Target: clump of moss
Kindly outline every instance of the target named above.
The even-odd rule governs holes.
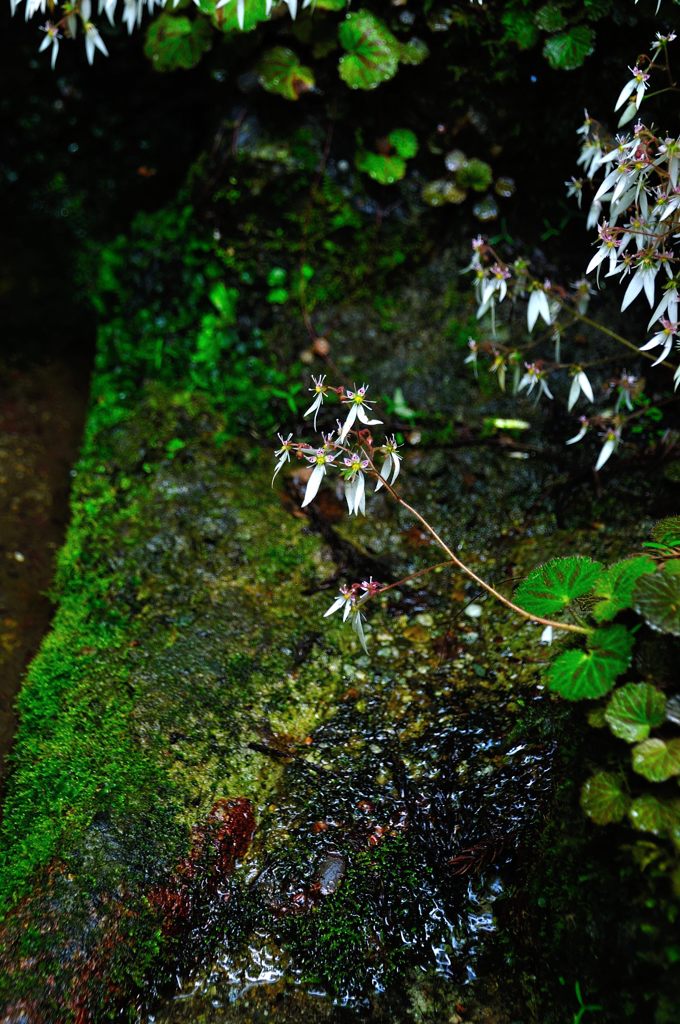
[[[405,937],[412,943],[424,930],[424,912],[419,905],[418,894],[428,870],[403,837],[395,836],[387,839],[382,845],[357,853],[337,890],[308,914],[289,918],[283,929],[285,941],[305,983],[327,985],[331,990],[344,994],[363,995],[376,984],[383,985],[393,981],[409,961],[411,952]],[[401,941],[395,942],[395,936],[401,936]]]

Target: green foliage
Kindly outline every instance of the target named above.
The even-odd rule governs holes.
[[[147,30],[144,52],[151,61],[156,70],[163,72],[194,67],[200,60],[202,56],[212,46],[212,34],[209,23],[199,16],[193,20],[182,15],[163,13],[151,23]]]
[[[636,582],[633,594],[634,607],[652,629],[680,636],[680,559],[666,564],[662,570],[651,575],[644,575]]]
[[[355,165],[357,169],[367,174],[378,183],[384,185],[390,185],[402,179],[406,171],[406,162],[397,155],[388,155],[362,150],[358,150],[355,156]]]
[[[339,72],[342,79],[353,89],[370,90],[395,76],[399,63],[401,46],[385,24],[369,11],[360,10],[349,14],[340,26],[338,32],[339,41],[346,53],[339,61]]]
[[[673,739],[666,742],[659,738],[648,738],[633,748],[632,757],[633,769],[651,782],[662,782],[680,773],[680,739]]]
[[[654,541],[661,543],[669,547],[680,545],[680,516],[671,516],[663,519],[656,523],[651,531],[651,535]]]
[[[651,558],[640,556],[625,559],[606,568],[596,583],[593,589],[594,595],[602,599],[595,604],[592,611],[594,618],[599,622],[610,621],[621,611],[631,607],[633,590],[636,583],[640,576],[654,571],[655,565]]]
[[[402,159],[407,160],[416,156],[419,147],[417,137],[414,132],[408,129],[394,129],[387,137],[389,144]]]
[[[563,10],[563,4],[551,2],[538,9],[535,18],[537,27],[542,30],[550,32],[555,32],[564,28],[567,23],[567,18]]]
[[[486,191],[491,185],[493,178],[493,173],[489,164],[477,158],[473,158],[464,162],[456,174],[456,181],[462,187],[467,189],[469,188],[479,192]]]
[[[647,738],[652,727],[661,725],[665,717],[666,699],[663,693],[647,683],[629,683],[616,690],[608,704],[605,713],[605,719],[614,735],[628,742],[637,742]]]
[[[395,129],[382,141],[381,152],[374,152],[363,149],[358,151],[355,156],[355,164],[358,170],[365,172],[379,184],[388,185],[402,179],[406,172],[407,160],[416,155],[418,150],[418,143],[416,135],[408,129]]]
[[[586,814],[597,824],[604,825],[622,820],[628,808],[630,801],[628,796],[622,787],[622,779],[620,775],[610,772],[598,772],[587,780],[582,789],[581,796],[581,805]]]
[[[226,326],[233,326],[237,323],[236,316],[236,311],[238,296],[238,290],[234,288],[228,288],[222,281],[218,281],[211,289],[209,293],[209,298],[222,318],[222,323]]]
[[[534,20],[534,15],[529,11],[518,9],[515,4],[508,10],[504,11],[501,17],[501,21],[505,29],[504,42],[513,42],[522,50],[531,48],[538,42],[539,32]]]
[[[429,182],[423,187],[422,194],[423,199],[429,206],[438,207],[449,203],[457,205],[465,201],[467,194],[466,190],[460,187],[456,182],[449,179],[438,179]]]
[[[212,15],[212,24],[225,34],[234,33],[241,31],[238,22],[238,6],[236,0],[232,0],[223,6],[217,8],[215,0],[200,0],[200,9],[206,13]],[[266,0],[244,0],[244,17],[243,32],[250,32],[259,24],[269,19]]]
[[[628,816],[634,828],[640,831],[653,833],[658,836],[669,835],[676,838],[680,824],[680,801],[676,800],[671,801],[662,799],[646,792],[632,801],[628,811]]]
[[[541,616],[549,616],[563,610],[574,601],[587,595],[603,571],[603,564],[581,556],[574,556],[554,559],[534,570],[518,588],[515,593],[515,601],[528,612]]]
[[[585,25],[577,25],[567,31],[554,36],[545,41],[543,52],[551,67],[560,70],[572,70],[582,65],[586,57],[593,52],[595,44],[595,33],[591,28]]]
[[[613,691],[606,704],[596,706],[587,716],[588,723],[596,729],[606,725],[616,738],[635,745],[630,753],[620,750],[620,771],[598,771],[585,782],[581,795],[582,809],[597,824],[620,822],[626,814],[634,829],[671,840],[680,850],[680,800],[640,790],[646,783],[656,786],[680,776],[680,737],[650,735],[654,729],[667,728],[667,697],[663,689],[663,673],[658,685],[644,679],[632,680],[615,689],[616,679],[630,668],[640,625],[630,629],[618,623],[588,629],[584,647],[559,652],[546,672],[548,688],[569,700],[595,700]],[[672,556],[659,571],[651,557],[632,556],[604,568],[586,558],[555,559],[534,571],[515,593],[519,604],[534,614],[546,616],[567,608],[575,600],[580,622],[586,622],[589,616],[599,624],[625,612],[630,619],[635,609],[653,630],[674,636],[678,634],[680,612],[680,560],[673,554],[680,517],[671,517],[658,523],[653,534]],[[671,641],[670,659],[680,653],[675,641]],[[636,659],[636,669],[647,659]],[[650,649],[647,633],[644,650]]]
[[[603,696],[612,688],[617,677],[629,667],[634,639],[631,633],[619,624],[596,629],[588,636],[588,650],[569,650],[559,655],[549,668],[548,683],[549,688],[569,700],[592,699]]]
[[[429,49],[425,42],[419,39],[414,38],[401,45],[399,52],[399,61],[403,64],[415,66],[421,64],[429,55]]]
[[[289,100],[298,100],[300,96],[314,88],[315,80],[313,71],[308,67],[303,66],[294,52],[286,47],[279,46],[265,52],[258,65],[258,73],[260,82],[266,91],[280,95]]]

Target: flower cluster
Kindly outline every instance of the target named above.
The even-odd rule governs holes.
[[[340,401],[345,421],[337,420],[335,429],[320,435],[320,443],[314,444],[304,441],[294,441],[291,433],[285,438],[279,433],[280,446],[274,452],[276,463],[272,483],[281,469],[295,457],[310,467],[302,503],[303,508],[308,506],[316,497],[327,473],[337,470],[342,483],[349,514],[366,514],[367,481],[374,480],[376,492],[384,486],[394,495],[393,486],[400,472],[402,458],[396,438],[392,435],[376,446],[369,428],[380,425],[382,421],[371,417],[372,402],[367,397],[368,385],[364,384],[352,390],[327,384],[325,375],[312,378],[312,402],[303,416],[312,417],[315,431],[318,417],[327,398],[332,397]],[[343,609],[343,622],[349,620],[365,650],[366,645],[361,608],[366,602],[384,588],[371,579],[341,588],[339,595],[327,611],[326,616]]]
[[[465,270],[473,273],[478,320],[490,322],[490,340],[469,339],[470,351],[465,360],[477,373],[481,358],[504,392],[510,380],[513,393],[552,401],[556,389],[547,382],[569,375],[568,412],[582,402],[596,403],[596,394],[585,364],[562,360],[561,348],[564,334],[571,325],[585,319],[593,328],[599,325],[586,317],[589,301],[602,276],[625,283],[621,304],[622,311],[641,298],[650,306],[649,337],[639,347],[655,365],[666,361],[680,346],[679,316],[680,262],[672,247],[680,235],[680,139],[654,131],[639,120],[639,110],[646,97],[651,74],[663,65],[668,71],[667,50],[675,35],[657,33],[648,56],[639,57],[617,99],[615,109],[620,112],[619,128],[637,118],[632,130],[611,139],[589,114],[580,128],[581,152],[578,161],[584,176],[566,182],[567,192],[581,204],[586,185],[601,175],[590,206],[587,225],[598,230],[596,246],[583,278],[566,287],[533,275],[526,260],[520,258],[508,265],[481,236],[472,241],[472,258]],[[594,466],[599,471],[619,447],[626,420],[641,413],[643,381],[625,370],[601,386],[600,395],[606,407],[580,418],[580,430],[565,443],[576,444],[596,428],[602,442]],[[497,308],[506,300],[526,311],[527,342],[512,346],[499,342],[496,330]],[[674,376],[676,389],[680,384],[680,364]],[[609,337],[619,337],[608,328]]]
[[[341,587],[339,594],[324,614],[324,617],[328,617],[337,611],[343,609],[343,623],[349,620],[358,637],[363,649],[367,651],[366,637],[364,632],[361,608],[370,598],[375,596],[383,589],[382,585],[374,581],[371,576],[369,580]]]
[[[651,45],[651,56],[642,58],[630,69],[631,77],[619,94],[615,109],[622,110],[619,127],[638,117],[632,130],[611,140],[601,126],[587,115],[580,132],[583,140],[579,162],[588,180],[603,174],[590,206],[589,225],[598,229],[597,247],[586,269],[587,274],[595,273],[598,280],[604,267],[608,278],[617,278],[626,285],[621,302],[622,311],[643,296],[652,311],[648,326],[652,336],[640,347],[642,351],[655,350],[655,365],[666,360],[678,343],[678,312],[680,284],[680,262],[672,247],[680,230],[680,139],[653,130],[639,119],[639,110],[644,99],[651,73],[661,66],[657,58],[662,54],[667,58],[667,47],[675,38],[675,32],[667,35],[657,34]],[[675,386],[680,385],[680,365],[675,372]]]
[[[108,57],[108,50],[97,27],[92,21],[92,0],[62,0],[58,3],[53,0],[24,0],[25,21],[37,15],[44,17],[49,10],[49,18],[40,28],[45,34],[39,47],[39,53],[49,49],[51,54],[51,64],[54,69],[61,39],[75,40],[81,32],[88,62],[93,63],[95,50]],[[180,0],[121,0],[120,6],[117,0],[98,0],[98,16],[104,14],[113,27],[118,19],[124,23],[129,33],[140,26],[144,13],[153,14],[156,8],[176,7]],[[235,4],[239,27],[243,30],[245,18],[245,0],[217,0],[216,9]],[[296,17],[299,0],[281,0],[287,7],[292,18]],[[11,14],[15,15],[23,0],[10,0]],[[266,12],[269,16],[276,0],[265,0]],[[300,0],[301,9],[309,7],[314,0]],[[193,1],[200,9],[200,0]]]

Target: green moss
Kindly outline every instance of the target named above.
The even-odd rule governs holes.
[[[411,954],[405,937],[414,938],[422,928],[417,899],[418,891],[428,870],[403,837],[393,837],[376,848],[358,853],[337,890],[309,914],[292,919],[289,929],[284,934],[294,962],[303,971],[303,979],[307,984],[322,983],[344,994],[353,991],[358,994],[377,979],[383,984],[393,981],[408,962]],[[396,935],[401,935],[401,941],[393,942]]]

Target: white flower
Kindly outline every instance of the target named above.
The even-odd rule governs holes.
[[[463,361],[466,364],[472,364],[475,375],[476,377],[477,375],[478,343],[471,336],[468,340],[468,347],[470,351]]]
[[[636,268],[622,300],[621,311],[625,310],[643,289],[651,308],[654,306],[655,296],[655,279],[659,269],[659,263],[649,256],[642,256],[638,261]]]
[[[328,388],[324,383],[326,375],[321,375],[317,377],[312,376],[313,386],[307,390],[314,393],[316,397],[310,406],[303,415],[304,418],[313,413],[315,417],[313,421],[315,431],[317,428],[317,420],[318,412],[322,405]]]
[[[580,428],[577,434],[572,437],[565,442],[568,445],[576,443],[582,440],[587,434],[589,427],[589,421],[585,416],[579,417]]]
[[[545,371],[541,370],[536,363],[529,364],[525,363],[526,372],[521,379],[517,390],[520,392],[526,388],[528,396],[538,386],[536,401],[540,398],[541,394],[545,394],[550,399],[554,399],[545,379]]]
[[[356,600],[354,588],[342,586],[339,595],[334,601],[324,614],[324,617],[328,617],[343,607],[343,621],[346,621],[351,613]]]
[[[327,448],[325,447],[316,450],[313,455],[307,457],[308,461],[315,466],[310,476],[306,489],[304,498],[301,507],[305,507],[316,497],[321,483],[326,473],[326,466],[333,463],[335,455],[329,453]]]
[[[614,110],[618,110],[625,103],[628,101],[634,106],[633,116],[639,107],[645,92],[648,87],[649,74],[642,71],[638,66],[629,69],[633,77],[622,89],[617,100]]]
[[[98,10],[100,14],[104,11],[111,25],[114,26],[114,16],[117,3],[117,0],[99,0],[99,5]]]
[[[362,459],[360,454],[352,453],[349,458],[344,458],[344,463],[347,468],[342,471],[345,481],[345,493],[349,514],[365,514],[365,480],[364,471],[369,465],[368,459]]]
[[[355,607],[351,615],[351,624],[357,635],[361,645],[366,654],[368,650],[365,636],[363,628],[362,617],[359,607]]]
[[[93,64],[95,50],[99,50],[104,56],[108,56],[108,51],[101,37],[97,28],[90,22],[86,22],[84,26],[85,32],[85,44],[86,56],[89,64]]]
[[[583,179],[578,179],[572,176],[572,178],[568,181],[563,182],[567,188],[567,197],[575,197],[579,208],[581,208],[583,189]]]
[[[677,287],[674,282],[671,288],[666,284],[662,298],[653,313],[647,326],[649,330],[652,324],[661,318],[663,313],[667,312],[667,318],[672,321],[677,322],[679,318],[678,313],[679,301]]]
[[[646,351],[656,347],[662,346],[662,353],[653,364],[654,366],[666,359],[672,348],[674,340],[678,332],[678,323],[662,318],[660,322],[662,326],[662,330],[656,333],[650,340],[640,347],[640,351]]]
[[[370,411],[370,407],[365,398],[368,385],[363,385],[354,392],[348,390],[342,401],[350,406],[349,412],[339,435],[339,441],[343,443],[356,419],[357,420],[368,427],[383,422],[376,419],[369,419],[367,415],[367,410]]]
[[[375,488],[376,492],[382,487],[384,482],[386,481],[393,485],[398,477],[401,466],[402,456],[398,454],[398,447],[394,434],[392,437],[386,441],[382,448],[386,455],[379,473],[379,479]],[[391,481],[389,478],[391,472]]]
[[[594,399],[592,388],[588,378],[585,372],[577,366],[572,369],[573,376],[568,399],[568,411],[570,411],[576,403],[581,393],[592,403]]]
[[[356,583],[350,587],[341,586],[339,595],[333,602],[324,614],[325,618],[343,608],[343,622],[350,620],[352,627],[357,634],[363,650],[368,653],[360,608],[366,599],[366,597],[357,598],[358,587]],[[368,586],[361,585],[365,590],[371,588],[370,593],[377,592],[377,586],[371,582]]]
[[[603,446],[600,452],[594,469],[598,471],[602,468],[614,452],[618,446],[620,441],[620,435],[618,431],[612,429],[607,432]]]
[[[527,321],[529,333],[533,330],[539,314],[546,324],[550,325],[552,321],[550,307],[545,288],[547,286],[536,286],[532,291],[529,300],[527,310]]]
[[[45,13],[47,5],[47,0],[27,0],[25,10],[25,19],[28,20],[38,12]]]
[[[122,19],[126,26],[129,34],[131,34],[135,27],[141,23],[142,9],[142,3],[137,0],[124,0],[124,3]]]
[[[664,158],[668,163],[668,171],[671,184],[674,189],[678,183],[678,173],[680,169],[680,140],[676,139],[666,138],[664,143],[659,148],[658,152],[661,158]]]
[[[272,479],[272,487],[275,478],[285,463],[290,461],[290,453],[293,447],[291,440],[293,436],[291,432],[285,440],[281,434],[277,434],[281,443],[281,447],[275,451],[275,456],[279,458]]]
[[[586,274],[599,267],[604,260],[609,258],[610,264],[610,274],[616,266],[618,240],[612,230],[611,230],[607,221],[603,221],[598,227],[598,232],[601,242],[600,247],[590,261],[586,269]]]
[[[42,52],[49,47],[51,47],[51,66],[54,70],[59,48],[59,40],[60,34],[56,26],[48,21],[41,29],[46,33],[38,52]]]
[[[594,293],[589,283],[584,277],[570,284],[573,290],[573,298],[578,312],[582,315],[586,313],[588,308],[590,297]]]

